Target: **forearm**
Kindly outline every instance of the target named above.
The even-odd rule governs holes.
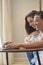
[[[29,49],[30,48],[37,48],[42,47],[43,49],[43,41],[39,41],[41,42],[34,42],[22,43],[11,43],[6,45],[5,43],[4,47],[7,48],[12,48],[16,49],[23,48]]]
[[[30,42],[26,44],[24,43],[23,43],[19,46],[26,48],[34,48],[43,47],[43,41],[39,42]]]

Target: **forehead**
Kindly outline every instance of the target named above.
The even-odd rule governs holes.
[[[38,20],[41,19],[39,15],[35,15],[34,18],[34,20]]]

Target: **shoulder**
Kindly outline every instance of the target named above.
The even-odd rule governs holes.
[[[24,40],[26,40],[24,41],[28,40],[29,36],[30,35],[26,36]]]
[[[35,36],[39,34],[37,33],[39,32],[35,31],[31,33],[31,36]]]
[[[26,36],[24,40],[26,44],[29,40],[30,36],[29,34],[27,37]]]

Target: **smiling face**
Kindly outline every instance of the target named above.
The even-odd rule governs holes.
[[[27,17],[27,21],[28,21],[30,26],[34,28],[36,28],[34,21],[35,20],[31,17]]]
[[[28,14],[27,16],[26,14],[25,21],[25,29],[28,35],[29,34],[33,32],[37,30],[36,29],[34,22],[34,17],[37,12],[37,11],[34,10],[29,13]]]
[[[38,15],[35,15],[34,18],[35,26],[36,24],[37,28],[43,32],[43,19],[40,19],[42,18]]]

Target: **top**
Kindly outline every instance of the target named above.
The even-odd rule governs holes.
[[[38,34],[34,36],[35,35],[31,35],[25,38],[25,43],[30,42],[36,42],[41,41],[41,40],[43,37],[43,33],[40,31],[38,31]],[[43,64],[43,51],[39,51],[39,55],[41,60],[41,64]],[[35,52],[33,52],[35,59],[32,60],[32,62],[37,59],[36,58]]]

